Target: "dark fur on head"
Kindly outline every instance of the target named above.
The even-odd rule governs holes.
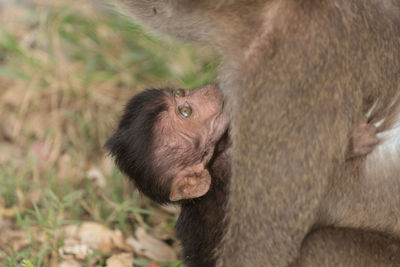
[[[168,90],[147,89],[132,98],[127,104],[117,130],[111,138],[106,142],[105,146],[110,152],[120,170],[133,180],[140,191],[158,203],[164,203],[169,202],[169,189],[171,185],[166,183],[170,183],[172,179],[164,179],[160,182],[160,168],[154,168],[153,156],[151,153],[155,149],[148,149],[154,146],[154,126],[158,123],[160,114],[169,108],[165,101]]]

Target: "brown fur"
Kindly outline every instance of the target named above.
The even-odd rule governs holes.
[[[400,265],[400,241],[377,233],[358,231],[351,229],[328,228],[326,229],[319,229],[310,233],[306,238],[300,250],[300,256],[297,260],[291,267],[332,267],[343,266],[356,267],[379,266],[392,267]]]
[[[398,149],[389,153],[384,149],[368,156],[365,163],[345,163],[346,148],[351,132],[351,125],[373,107],[370,118],[374,123],[386,118],[385,125],[398,114],[400,74],[400,4],[398,0],[360,0],[356,1],[334,0],[315,1],[305,0],[194,1],[186,0],[119,0],[125,3],[139,20],[167,33],[213,45],[221,54],[223,65],[221,77],[224,89],[229,88],[233,114],[232,126],[233,144],[233,175],[228,203],[229,227],[221,246],[220,266],[285,266],[297,257],[302,242],[313,226],[336,225],[375,230],[399,234],[400,183],[398,161],[400,157]],[[365,177],[359,178],[360,169]],[[384,142],[377,147],[386,148]],[[388,161],[386,155],[395,158]]]

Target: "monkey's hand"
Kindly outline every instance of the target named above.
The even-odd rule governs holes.
[[[377,129],[373,124],[368,124],[367,120],[363,118],[363,120],[355,125],[352,131],[352,135],[350,139],[348,158],[350,159],[366,155],[371,152],[376,145],[379,144],[379,140],[376,135]]]

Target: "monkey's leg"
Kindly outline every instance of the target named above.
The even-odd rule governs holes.
[[[400,266],[400,241],[377,233],[367,232],[360,230],[340,228],[323,228],[311,232],[306,238],[301,248],[300,255],[301,255],[291,267],[318,267],[322,266],[326,267],[349,266]]]

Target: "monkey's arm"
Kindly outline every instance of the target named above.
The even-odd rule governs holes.
[[[319,91],[317,98],[321,100],[310,103],[286,90],[288,81],[279,80],[280,88],[276,89],[266,86],[242,91],[242,100],[232,123],[235,127],[233,134],[234,145],[233,174],[231,181],[231,196],[228,203],[228,217],[231,223],[224,239],[223,258],[224,262],[219,266],[285,266],[296,258],[302,240],[315,222],[321,200],[327,188],[329,179],[336,163],[344,162],[351,122],[342,114],[334,113],[337,104],[329,94],[333,90]],[[268,106],[269,114],[258,111],[260,106]]]

